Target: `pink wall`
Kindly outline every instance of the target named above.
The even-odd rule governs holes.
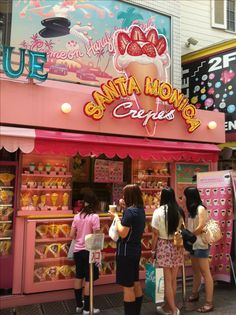
[[[93,100],[91,94],[95,90],[99,91],[101,89],[69,83],[65,83],[49,80],[43,83],[30,84],[26,83],[14,82],[11,80],[5,79],[0,81],[1,87],[1,97],[0,95],[1,112],[0,119],[1,123],[38,127],[57,128],[78,131],[124,135],[148,137],[145,129],[141,124],[141,122],[130,118],[118,119],[112,117],[112,111],[114,104],[108,105],[104,116],[100,121],[96,121],[86,116],[83,111],[85,103]],[[225,143],[224,118],[224,114],[216,112],[209,112],[198,110],[196,117],[202,121],[201,126],[191,134],[187,130],[187,126],[180,113],[175,112],[175,117],[173,121],[158,121],[156,132],[154,137],[161,139],[170,139],[207,142],[212,143]],[[68,114],[61,113],[60,105],[65,102],[70,103],[72,107],[72,111]],[[214,120],[217,124],[217,128],[213,130],[207,128],[208,122]]]

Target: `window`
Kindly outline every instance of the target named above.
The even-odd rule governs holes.
[[[235,32],[236,28],[235,30],[235,0],[227,0],[227,30]]]
[[[223,29],[235,32],[236,30],[236,0],[213,0],[211,1],[212,15],[212,27]]]
[[[10,43],[10,39],[11,21],[12,3],[12,1],[6,0],[1,0],[0,3],[0,44],[7,45],[11,44]]]

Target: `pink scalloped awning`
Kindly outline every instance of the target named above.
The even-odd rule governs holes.
[[[33,129],[21,128],[4,126],[0,126],[0,149],[4,148],[9,152],[13,153],[19,149],[23,152],[25,153],[29,153],[33,151],[35,143],[35,130]]]
[[[121,158],[130,157],[133,159],[153,159],[162,161],[215,162],[218,160],[218,153],[220,150],[215,144],[206,144],[187,142],[167,141],[145,138],[134,138],[98,135],[90,134],[82,134],[63,132],[54,131],[36,130],[35,148],[34,152],[39,153],[63,155],[72,156],[78,153],[82,156],[88,156],[93,155],[98,156],[101,154],[105,154],[108,158],[112,158],[117,155]]]

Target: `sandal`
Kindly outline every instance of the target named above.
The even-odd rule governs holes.
[[[198,312],[202,313],[206,313],[210,312],[214,310],[214,307],[212,303],[206,303],[206,304],[196,310]]]
[[[196,293],[192,293],[187,300],[187,302],[195,302],[199,300],[199,293],[198,292]]]

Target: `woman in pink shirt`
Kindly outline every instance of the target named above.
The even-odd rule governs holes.
[[[76,267],[76,276],[74,284],[74,289],[77,307],[76,308],[77,313],[89,314],[90,297],[89,294],[89,251],[86,250],[85,245],[85,235],[99,232],[100,228],[100,223],[99,216],[95,213],[98,209],[98,200],[95,194],[91,190],[84,195],[84,206],[79,214],[75,215],[72,225],[70,235],[71,238],[75,239],[74,256],[75,263]],[[94,265],[94,281],[99,278],[99,274],[98,267]],[[84,298],[84,304],[82,301],[82,297],[83,283],[85,279]],[[94,308],[94,314],[100,313],[100,310]]]

